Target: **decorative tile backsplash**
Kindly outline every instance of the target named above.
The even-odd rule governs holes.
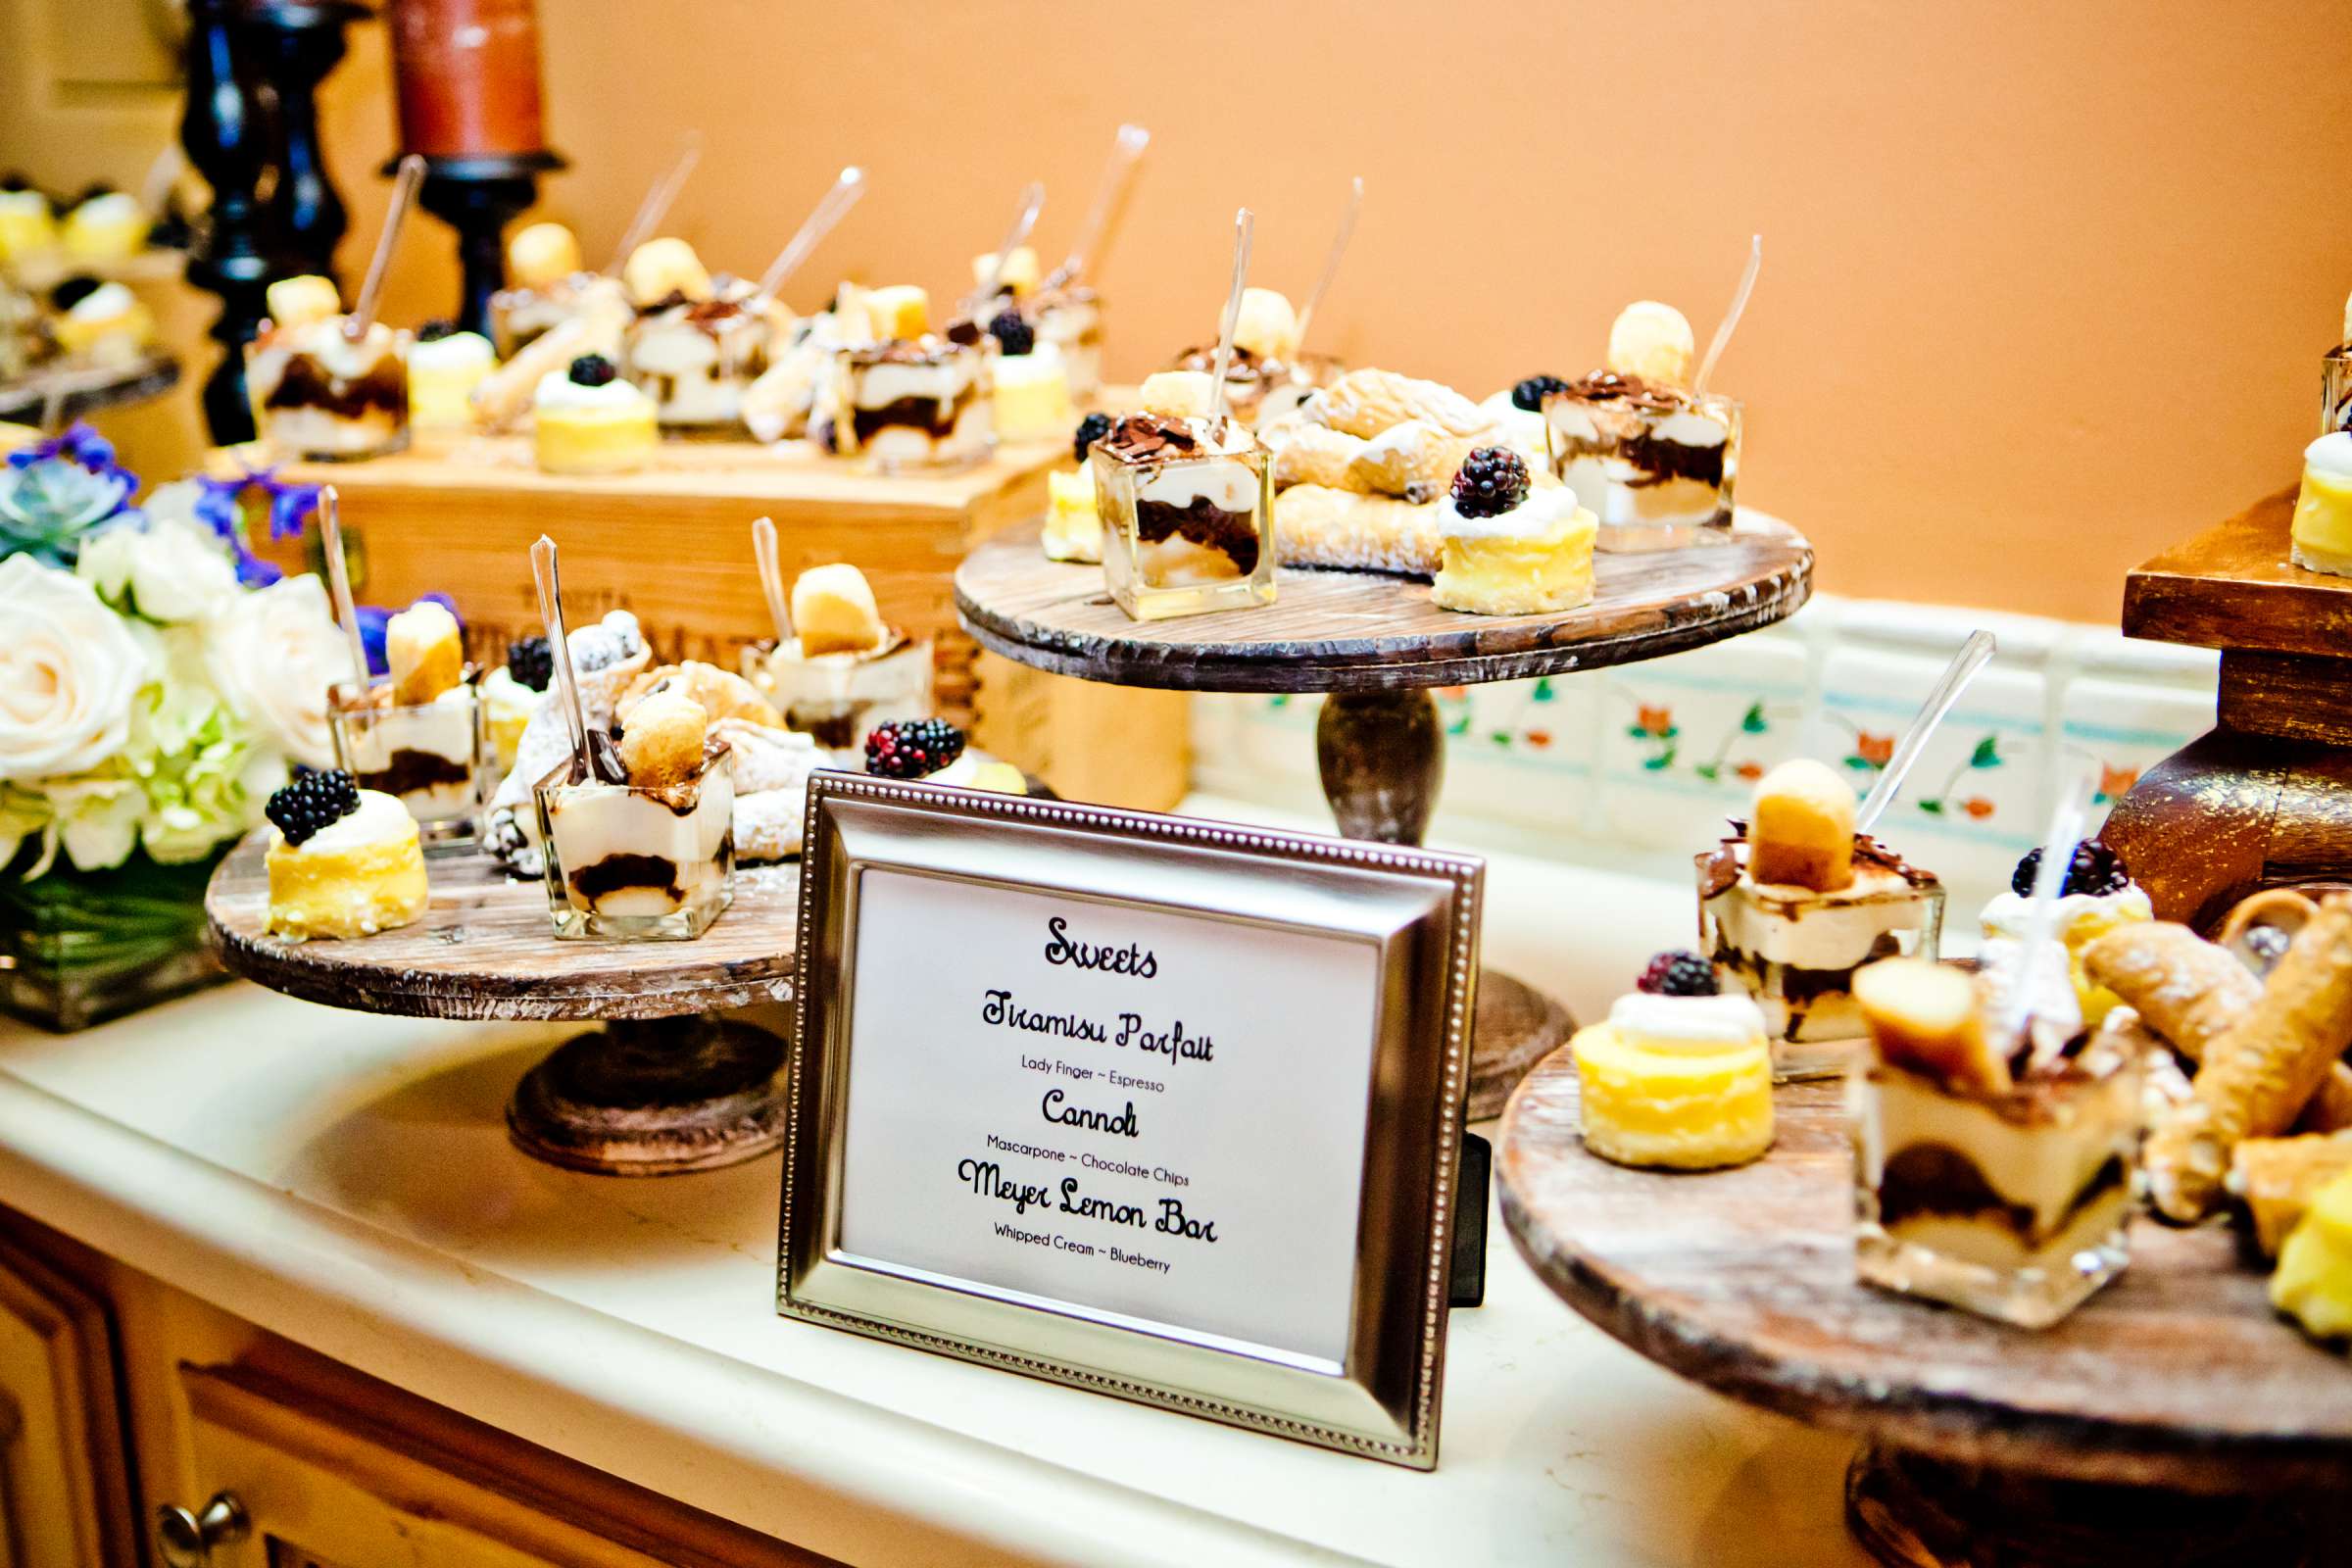
[[[1725,816],[1742,812],[1754,780],[1781,760],[1807,754],[1848,770],[1858,792],[1867,792],[1934,680],[1973,629],[1991,628],[2001,649],[1942,725],[1879,830],[1898,850],[1938,871],[1954,891],[1955,923],[2006,883],[2017,858],[2040,837],[2059,783],[2076,768],[2096,768],[2102,806],[2131,787],[2141,771],[2212,726],[2217,659],[2211,652],[2129,641],[2105,628],[1949,608],[1820,598],[1783,626],[1661,661],[1551,678],[1437,692],[1448,743],[1446,783],[1433,838],[1670,877],[1689,877],[1691,855],[1719,836]],[[1220,696],[1195,700],[1196,783],[1203,790],[1296,809],[1320,806],[1312,736],[1319,699]]]

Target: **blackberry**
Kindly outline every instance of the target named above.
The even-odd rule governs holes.
[[[1464,517],[1492,517],[1507,513],[1524,502],[1530,491],[1530,476],[1524,458],[1507,448],[1484,447],[1473,450],[1464,460],[1453,480],[1450,493],[1455,508]]]
[[[68,311],[101,287],[99,278],[83,274],[69,277],[56,284],[50,291],[50,301],[53,309],[62,313]]]
[[[1074,437],[1074,453],[1079,462],[1086,463],[1092,446],[1110,432],[1113,422],[1109,415],[1098,412],[1087,414],[1077,425]]]
[[[1532,413],[1541,413],[1544,397],[1552,393],[1570,390],[1572,383],[1557,375],[1545,373],[1528,377],[1516,383],[1511,391],[1511,402],[1517,408]]]
[[[1637,983],[1638,991],[1658,995],[1682,997],[1705,997],[1720,995],[1720,984],[1712,963],[1700,955],[1686,951],[1668,951],[1653,958]]]
[[[984,334],[980,324],[968,318],[958,318],[949,326],[945,334],[952,343],[966,347],[977,346]]]
[[[966,745],[962,730],[940,718],[887,721],[869,732],[865,742],[865,762],[867,774],[904,779],[918,779],[948,766],[960,757]]]
[[[2071,858],[2060,894],[2105,895],[2123,892],[2130,884],[2130,876],[2118,854],[2095,839],[2078,844]],[[2042,859],[2042,851],[2038,848],[2028,853],[2017,865],[2010,885],[2017,894],[2030,897]]]
[[[298,847],[317,833],[359,808],[359,792],[352,774],[342,769],[299,772],[291,782],[274,793],[266,804],[266,816],[280,830],[287,844]]]
[[[536,635],[510,643],[507,662],[510,674],[518,683],[533,691],[544,692],[549,689],[553,672],[552,647],[546,635]]]
[[[1035,334],[1033,326],[1014,310],[1005,310],[997,315],[988,324],[988,332],[996,338],[1003,353],[1008,356],[1024,356],[1033,352],[1035,345]]]
[[[444,317],[426,321],[416,330],[416,341],[421,343],[433,342],[456,335],[461,329],[455,320]]]
[[[567,377],[572,383],[588,387],[601,386],[612,382],[618,377],[618,369],[610,359],[598,354],[587,354],[574,359],[569,366]]]

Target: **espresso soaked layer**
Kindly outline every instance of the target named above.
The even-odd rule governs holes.
[[[1221,509],[1204,497],[1198,497],[1182,508],[1170,503],[1140,500],[1134,505],[1138,537],[1146,544],[1158,544],[1178,536],[1202,548],[1217,551],[1233,562],[1239,575],[1248,576],[1257,565],[1259,548],[1254,514]]]
[[[1677,479],[1689,479],[1718,488],[1722,483],[1726,446],[1722,441],[1698,447],[1660,438],[1649,432],[1641,432],[1624,438],[1618,445],[1618,454],[1628,463],[1642,470],[1642,474],[1625,482],[1632,488],[1653,486]]]
[[[340,378],[323,369],[314,357],[304,354],[289,355],[280,378],[264,405],[271,409],[313,408],[344,418],[357,418],[372,409],[398,415],[407,409],[406,370],[388,355],[363,377]]]
[[[669,858],[631,853],[616,853],[570,872],[567,878],[574,892],[590,905],[619,891],[658,890],[673,903],[683,902],[685,896],[677,863]]]
[[[393,752],[385,768],[356,775],[361,787],[398,796],[448,785],[469,782],[473,769],[467,761],[427,751],[402,747]]]
[[[950,401],[928,396],[902,397],[880,407],[857,407],[852,412],[852,427],[859,445],[865,444],[880,430],[893,427],[920,428],[937,441],[953,433],[975,393],[968,386]]]
[[[2086,1207],[2130,1181],[2122,1155],[2109,1155],[2046,1226],[2036,1226],[2034,1207],[2003,1198],[1970,1154],[1945,1143],[1924,1143],[1907,1146],[1887,1158],[1879,1184],[1878,1202],[1880,1223],[1891,1230],[1910,1220],[1924,1218],[1961,1219],[2002,1226],[2029,1250],[2036,1250],[2063,1233]]]

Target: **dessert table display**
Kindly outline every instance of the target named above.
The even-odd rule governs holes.
[[[1185,787],[1185,740],[1180,710],[1162,706],[1148,724],[1086,699],[1084,688],[1033,691],[1034,674],[1000,664],[985,670],[954,615],[950,572],[970,545],[1044,512],[1048,474],[1068,462],[1067,440],[1004,443],[984,462],[952,471],[876,474],[793,442],[771,448],[744,440],[666,441],[638,473],[567,477],[544,473],[533,464],[529,436],[417,435],[407,451],[360,463],[286,465],[282,480],[338,487],[346,530],[359,540],[355,575],[364,599],[401,605],[429,592],[448,592],[465,619],[474,657],[489,659],[538,624],[525,561],[530,540],[546,531],[566,542],[571,589],[583,607],[631,609],[662,656],[734,666],[739,647],[771,634],[770,615],[745,543],[746,524],[762,513],[775,518],[785,575],[826,563],[852,561],[866,572],[886,619],[933,647],[938,711],[976,732],[978,744],[1052,780],[1070,797],[1155,809],[1172,804]]]
[[[1778,1142],[1759,1162],[1699,1174],[1633,1170],[1598,1159],[1579,1137],[1578,1078],[1566,1051],[1541,1063],[1512,1097],[1498,1139],[1500,1213],[1521,1254],[1549,1287],[1586,1318],[1652,1360],[1732,1397],[1868,1440],[1847,1477],[1848,1522],[1879,1561],[1913,1568],[1946,1564],[2320,1563],[2318,1543],[2345,1539],[2344,1482],[2352,1475],[2352,1412],[2339,1356],[2272,1315],[2262,1274],[2237,1265],[2238,1241],[2227,1228],[2169,1229],[2144,1218],[2133,1225],[2132,1266],[2057,1327],[2036,1333],[1865,1288],[1853,1275],[1854,1158],[1838,1083],[1786,1085],[1777,1093]]]
[[[784,1041],[773,1033],[716,1011],[790,1001],[799,879],[798,864],[738,868],[729,913],[694,942],[558,943],[550,933],[547,889],[541,879],[514,880],[480,851],[433,860],[430,903],[416,923],[361,941],[289,942],[270,936],[265,827],[239,846],[217,871],[205,906],[214,945],[230,971],[291,996],[332,1006],[401,1016],[484,1020],[601,1020],[607,1026],[574,1036],[522,1077],[506,1111],[510,1132],[525,1152],[568,1168],[615,1174],[658,1174],[713,1168],[756,1157],[782,1142]]]
[[[1436,609],[1426,584],[1369,570],[1285,569],[1273,605],[1154,621],[1132,621],[1106,595],[1101,567],[1046,560],[1035,529],[1010,531],[978,545],[956,574],[956,605],[963,625],[982,648],[1038,669],[1114,685],[1189,691],[1324,693],[1316,740],[1324,790],[1342,833],[1388,843],[1420,843],[1444,773],[1443,736],[1432,688],[1540,676],[1663,657],[1770,625],[1794,612],[1808,597],[1814,553],[1794,528],[1761,514],[1742,511],[1723,540],[1678,550],[1597,556],[1592,603],[1549,615],[1481,616]],[[1505,975],[1487,972],[1479,988],[1469,1105],[1473,1119],[1494,1115],[1522,1074],[1565,1038],[1571,1019],[1556,1002]]]

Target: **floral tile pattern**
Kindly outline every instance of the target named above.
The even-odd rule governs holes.
[[[1959,608],[1860,604],[1821,598],[1786,626],[1673,658],[1600,671],[1434,692],[1449,752],[1441,810],[1462,830],[1491,822],[1508,843],[1659,875],[1687,875],[1688,857],[1743,807],[1755,779],[1780,760],[1808,754],[1841,767],[1866,794],[1950,654],[1977,624],[1993,624],[2002,650],[1936,736],[1881,830],[1933,865],[1953,889],[1953,909],[1965,912],[2007,882],[2013,862],[2042,832],[2056,781],[2075,766],[2096,766],[2102,807],[2129,788],[2141,772],[2212,725],[2214,678],[2212,656],[2127,642],[2104,628],[1988,615]],[[1197,763],[1200,787],[1287,806],[1320,805],[1312,738],[1318,698],[1204,697],[1195,702]]]

